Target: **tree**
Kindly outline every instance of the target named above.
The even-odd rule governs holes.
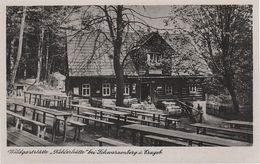
[[[13,67],[11,76],[9,86],[10,90],[13,90],[14,85],[16,77],[17,71],[20,61],[22,53],[23,39],[24,29],[25,25],[26,11],[27,8],[25,7],[23,7],[23,15],[21,21],[20,31],[19,36],[19,43],[17,55],[14,66]]]
[[[52,44],[56,44],[57,43],[53,43],[50,39],[50,35],[59,35],[62,31],[60,28],[61,24],[62,26],[61,20],[63,20],[65,16],[64,12],[68,11],[62,7],[56,6],[45,7],[43,6],[37,6],[35,7],[30,7],[29,17],[28,20],[32,29],[33,32],[37,39],[38,44],[37,53],[37,68],[36,79],[36,83],[39,83],[40,81],[48,79],[49,71],[46,69],[49,69],[49,55],[50,57],[49,50],[50,52],[49,47],[53,48]],[[60,42],[58,40],[56,41],[55,39],[55,42]]]
[[[248,5],[220,5],[218,6],[182,6],[174,7],[173,11],[175,16],[170,19],[175,22],[174,23],[181,28],[181,32],[199,57],[205,61],[213,74],[214,77],[220,85],[224,86],[231,96],[234,111],[239,113],[239,104],[238,95],[241,94],[241,83],[248,85],[246,86],[251,86],[252,80],[252,6]],[[244,58],[248,56],[248,60]],[[244,79],[248,76],[247,80]],[[243,73],[247,72],[247,74]]]
[[[98,33],[95,39],[95,43],[93,52],[91,57],[87,58],[89,64],[94,60],[93,57],[99,46],[98,45],[99,38],[102,38],[110,43],[110,47],[113,51],[112,53],[113,63],[116,80],[116,84],[117,88],[116,93],[116,106],[123,106],[124,75],[124,67],[126,63],[126,59],[128,55],[122,57],[122,52],[125,51],[127,55],[127,50],[131,48],[130,44],[126,44],[127,40],[128,42],[129,33],[134,33],[139,36],[140,31],[148,31],[146,29],[150,29],[163,30],[151,26],[147,23],[142,18],[146,16],[129,7],[120,5],[114,6],[108,6],[84,6],[82,10],[84,11],[80,18],[82,23],[79,30],[77,30],[73,36],[79,35],[83,35],[82,31],[88,31],[84,34],[90,35],[94,33]],[[162,19],[160,18],[154,18],[148,17],[154,19]],[[84,64],[82,64],[81,68],[83,68]],[[133,40],[130,41],[134,42]]]
[[[27,12],[23,12],[23,6],[8,6],[6,15],[7,21],[6,27],[7,31],[7,45],[6,49],[7,59],[7,73],[8,95],[14,90],[13,86],[15,81],[20,78],[33,78],[37,77],[37,82],[44,80],[47,80],[50,73],[56,71],[65,72],[64,68],[65,64],[65,47],[64,30],[62,26],[67,23],[67,17],[73,12],[76,7],[56,6],[50,6],[46,7],[38,6],[25,7]],[[55,61],[60,60],[60,63]],[[20,32],[20,38],[19,35],[19,30]],[[21,41],[21,36],[23,37]]]

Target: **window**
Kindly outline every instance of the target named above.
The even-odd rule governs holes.
[[[113,92],[116,93],[117,89],[117,84],[114,84],[114,88]]]
[[[135,95],[136,91],[136,83],[133,83],[132,86],[132,93],[134,93]]]
[[[172,89],[173,91],[172,87],[173,89],[172,85],[167,85],[166,83],[165,88],[165,94],[169,95],[172,94]]]
[[[102,95],[105,96],[110,96],[110,84],[108,83],[104,83],[102,86]]]
[[[124,87],[124,95],[129,95],[130,93],[130,85],[129,84],[125,84]]]
[[[83,84],[82,87],[82,95],[85,96],[90,96],[90,84]]]
[[[78,95],[79,95],[79,88],[78,87],[74,87],[73,90],[73,94]]]
[[[194,93],[197,92],[197,88],[195,84],[191,84],[190,83],[189,88],[190,93]]]
[[[148,63],[160,63],[161,61],[161,55],[160,54],[150,53],[151,54],[147,54],[147,59]]]

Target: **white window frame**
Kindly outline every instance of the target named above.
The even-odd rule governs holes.
[[[82,95],[85,96],[90,96],[91,92],[91,88],[89,83],[85,83],[87,84],[82,84]],[[86,93],[85,91],[86,94],[84,94],[84,90],[86,90]]]
[[[111,87],[110,83],[103,83],[102,86],[102,96],[110,96],[111,94]]]
[[[161,63],[162,55],[161,54],[153,53],[148,53],[147,55],[147,59],[148,63],[158,63],[156,64]]]
[[[117,84],[114,84],[114,93],[118,92],[117,91]]]
[[[125,84],[124,87],[124,95],[130,95],[130,84]]]
[[[166,95],[170,95],[173,94],[173,86],[171,85],[166,84],[165,87],[165,93]]]
[[[132,93],[135,94],[136,92],[136,83],[133,83],[132,86]]]
[[[79,95],[79,87],[73,87],[73,94],[78,95]]]
[[[197,88],[196,84],[189,84],[189,92],[192,93],[196,93],[197,92]]]

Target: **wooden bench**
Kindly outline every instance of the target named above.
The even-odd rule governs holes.
[[[15,117],[16,121],[15,128],[21,130],[23,130],[24,124],[24,122],[29,122],[35,125],[36,127],[37,125],[37,135],[36,133],[37,137],[45,138],[46,128],[49,125],[33,120],[32,120],[23,116],[19,115],[18,114],[11,111],[7,111],[7,114],[12,116]],[[20,129],[19,127],[20,125]]]
[[[230,121],[225,121],[222,123],[229,124],[230,128],[240,128],[251,129],[252,131],[253,127],[253,122],[246,121],[234,120],[228,120]]]
[[[166,118],[165,116],[160,116],[158,121],[157,119],[157,122],[164,122],[164,127],[167,128],[168,128],[170,124],[173,124],[174,126],[175,129],[177,125],[177,122],[181,122],[179,121],[181,120],[167,117],[167,122],[165,122]],[[146,116],[147,117],[153,118],[153,114],[143,113],[138,114],[136,115],[141,115],[144,120]]]
[[[169,118],[168,116],[167,121],[168,122],[165,122],[165,128],[168,128],[170,124],[173,124],[173,126],[176,130],[177,124],[178,122],[179,124],[180,120],[181,119]],[[161,121],[165,121],[167,119],[163,116],[161,117]]]
[[[173,127],[176,128],[177,126],[177,122],[181,122],[180,121],[179,119],[171,118],[167,117],[167,120],[165,116],[160,116],[159,119],[160,122],[164,122],[164,128],[168,128],[170,124],[173,124]],[[151,114],[141,114],[148,117],[151,117],[152,119],[153,115]]]
[[[127,123],[128,124],[144,123],[150,124],[148,123],[152,123],[158,125],[159,125],[159,123],[155,121],[149,120],[145,120],[138,118],[134,117],[130,117],[128,116],[126,120],[124,118],[120,118],[120,121],[123,122]],[[103,115],[102,117],[108,119],[114,120],[118,120],[118,118],[110,115]],[[98,118],[100,118],[100,116],[97,115],[97,117],[94,113],[88,112],[83,112],[84,115],[88,116],[92,116]]]
[[[59,132],[60,132],[60,122],[64,122],[64,118],[60,116],[58,116],[57,118],[56,116],[56,124],[57,122],[56,131]],[[35,112],[36,116],[36,121],[39,121],[39,116],[43,116],[43,113],[41,111],[37,111]],[[45,114],[45,118],[48,118],[46,117],[51,118],[55,118],[53,115],[49,114]]]
[[[82,113],[84,116],[93,117],[96,119],[99,118],[100,120],[100,116],[98,114],[96,115],[95,113],[89,112],[84,112]],[[108,121],[111,120],[118,120],[118,118],[110,115],[102,115],[102,118],[104,118],[108,120]],[[121,123],[122,122],[126,122],[128,124],[134,124],[139,123],[139,122],[127,119],[126,121],[124,118],[120,118]]]
[[[253,131],[245,129],[241,129],[227,128],[218,127],[204,124],[199,123],[191,124],[191,126],[193,126],[197,128],[197,134],[212,135],[213,135],[225,138],[237,139],[238,138],[228,136],[228,135],[232,134],[243,135],[241,136],[246,136],[248,142],[252,142],[252,139]],[[225,135],[218,134],[214,132],[215,133],[208,133],[207,130],[208,129],[215,131],[221,132]]]
[[[131,134],[133,146],[134,145],[136,144],[136,138],[138,133],[139,141],[139,145],[141,146],[143,145],[143,141],[144,135],[152,135],[161,136],[169,138],[172,138],[185,141],[186,143],[187,141],[190,146],[194,143],[198,146],[202,146],[203,145],[208,144],[216,146],[249,146],[253,145],[251,143],[233,140],[220,138],[219,137],[215,137],[203,135],[192,133],[185,132],[177,130],[172,130],[161,128],[154,127],[136,124],[130,124],[132,125],[128,125],[122,126],[122,128],[127,130],[131,130],[132,134]]]
[[[146,125],[150,126],[151,123],[152,125],[158,127],[160,123],[158,121],[154,121],[146,119],[139,118],[135,117],[128,117],[129,120],[132,120],[142,122],[140,123]]]
[[[10,146],[14,145],[17,146],[54,146],[56,145],[48,141],[41,138],[35,137],[36,136],[32,134],[25,131],[18,130],[14,128],[8,128],[7,133],[7,144]]]
[[[97,115],[95,113],[89,112],[83,112],[85,116],[90,116],[95,117]],[[97,117],[99,117],[98,114]]]
[[[156,136],[152,135],[146,135],[143,137],[154,141],[155,141],[153,145],[151,146],[170,146],[167,144],[170,144],[176,146],[188,146],[188,144],[184,142],[176,140],[168,139],[170,138]]]
[[[45,123],[46,119],[46,114],[49,114],[55,117],[53,118],[52,133],[52,141],[54,141],[56,137],[57,121],[57,117],[63,117],[64,121],[63,132],[63,141],[67,140],[66,139],[66,130],[67,120],[71,115],[71,113],[60,111],[44,107],[36,106],[31,104],[19,102],[11,101],[9,99],[8,103],[16,105],[15,106],[14,111],[16,111],[16,108],[19,106],[23,107],[22,114],[24,117],[26,113],[26,110],[28,110],[32,111],[32,120],[35,120],[36,113],[37,111],[42,113],[43,117],[42,118],[42,122]]]
[[[75,141],[79,141],[80,139],[80,134],[81,128],[85,127],[86,125],[86,124],[79,121],[71,120],[68,121],[68,122],[70,125],[75,127],[74,140]]]
[[[72,116],[77,118],[81,118],[82,119],[84,123],[89,124],[89,121],[97,122],[103,124],[107,125],[108,126],[107,129],[107,133],[109,137],[110,134],[110,130],[112,125],[115,125],[113,124],[115,123],[104,120],[98,119],[91,117],[82,115],[78,115],[74,114]],[[83,113],[84,115],[84,112]]]
[[[139,122],[127,119],[125,120],[124,118],[120,118],[119,120],[121,120],[119,121],[127,124],[134,124],[139,123]],[[118,120],[118,118],[110,115],[103,115],[103,119],[104,118],[108,120],[118,121],[116,120]]]
[[[125,121],[124,118],[120,118],[120,121],[123,122],[127,123],[128,124],[134,124],[138,123],[145,124],[149,125],[152,124],[156,126],[159,126],[159,122],[145,119],[145,120],[140,118],[134,117],[129,117],[129,115]],[[84,112],[82,113],[86,116],[91,116],[96,118],[100,118],[100,116],[99,115],[95,115],[95,113],[88,112]],[[108,119],[114,120],[118,120],[118,118],[110,115],[104,115],[101,117]]]
[[[133,145],[125,143],[124,142],[109,138],[102,137],[94,140],[98,142],[99,142],[99,146],[103,146],[103,143],[113,146],[133,146]]]

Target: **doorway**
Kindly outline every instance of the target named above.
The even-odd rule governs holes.
[[[141,86],[141,101],[142,101],[146,100],[148,96],[152,96],[150,94],[150,84],[148,83],[142,83]]]

